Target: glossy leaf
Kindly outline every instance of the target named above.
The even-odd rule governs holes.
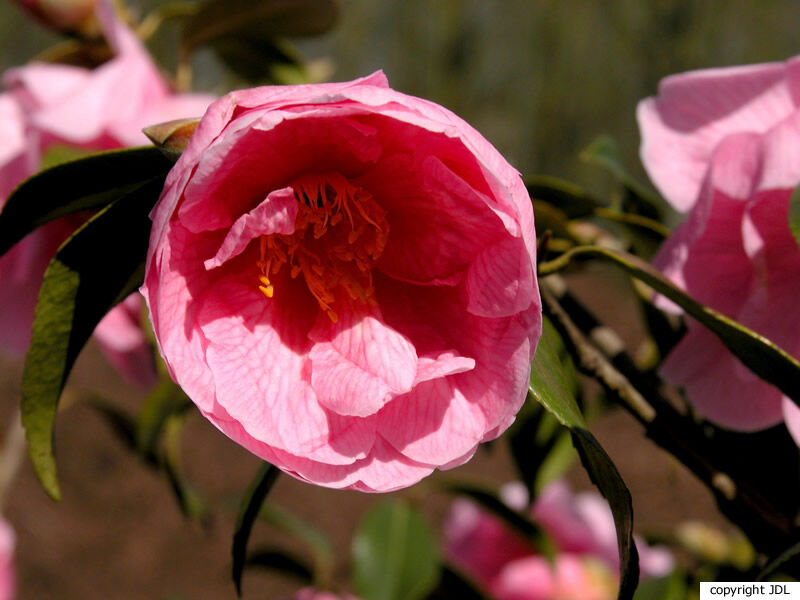
[[[232,577],[237,590],[237,594],[241,596],[241,580],[247,556],[247,546],[253,525],[269,492],[277,479],[280,470],[268,463],[264,463],[260,468],[256,476],[249,486],[241,500],[234,532],[232,548]]]
[[[66,215],[82,211],[102,208],[123,195],[136,189],[152,178],[165,175],[172,165],[156,148],[146,147],[107,152],[60,164],[43,171],[25,181],[12,192],[0,213],[0,255],[6,252],[26,235],[41,225]]]
[[[791,196],[788,218],[789,222],[789,227],[796,242],[800,245],[800,185],[793,192]]]
[[[540,276],[565,267],[574,257],[583,256],[607,259],[676,304],[715,334],[736,357],[759,377],[773,384],[800,406],[800,362],[771,341],[730,318],[698,302],[677,287],[652,266],[632,255],[596,246],[585,246],[572,249],[551,262],[540,264]]]
[[[570,430],[573,443],[589,476],[609,503],[614,519],[619,549],[621,581],[618,596],[619,600],[630,600],[637,586],[639,573],[638,556],[633,539],[633,512],[630,494],[612,461],[586,427],[585,422],[575,399],[571,362],[567,361],[566,350],[560,336],[550,321],[544,316],[543,330],[532,366],[530,394],[557,418],[559,422]]]
[[[274,37],[315,35],[323,33],[332,27],[337,17],[337,3],[333,0],[206,0],[184,29],[184,45],[191,49],[203,44],[209,44],[225,37],[246,37],[252,39],[270,39]]]
[[[633,538],[633,515],[632,500],[628,490],[613,462],[594,437],[585,429],[577,427],[571,429],[573,442],[583,465],[592,481],[609,503],[612,513],[617,534],[618,549],[620,558],[620,586],[617,599],[626,600],[632,598],[639,581],[639,570],[638,553]]]
[[[48,494],[55,499],[60,498],[53,452],[53,428],[59,398],[65,382],[75,360],[96,326],[107,312],[141,285],[151,225],[148,215],[161,190],[163,179],[157,178],[147,182],[98,213],[63,244],[46,270],[35,313],[31,343],[26,357],[22,385],[22,418],[26,431],[29,451],[36,473]]]
[[[560,336],[548,318],[543,316],[543,329],[532,364],[529,392],[536,400],[558,419],[561,424],[569,428],[586,426],[575,397],[576,383],[576,373]]]
[[[384,501],[371,508],[360,523],[353,539],[354,583],[357,595],[364,600],[418,600],[425,597],[436,585],[440,575],[440,568],[436,542],[432,531],[419,512],[403,501],[398,499]]]

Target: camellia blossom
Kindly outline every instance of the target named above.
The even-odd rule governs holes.
[[[800,295],[800,250],[787,225],[791,192],[800,182],[800,56],[788,62],[705,70],[668,77],[660,84],[658,97],[643,100],[637,112],[642,135],[641,159],[655,184],[677,210],[691,210],[686,220],[666,242],[653,263],[673,281],[698,300],[735,319],[778,344],[795,357],[800,357],[800,319],[786,317],[796,313]],[[800,444],[800,409],[778,390],[749,371],[707,329],[692,321],[687,334],[666,360],[661,371],[667,380],[685,389],[690,400],[707,419],[731,429],[751,432],[784,422]]]
[[[108,1],[97,1],[97,15],[116,57],[93,70],[67,65],[34,63],[7,71],[2,79],[8,91],[0,96],[0,202],[4,200],[14,187],[37,170],[46,151],[58,145],[94,150],[105,150],[149,143],[141,130],[144,126],[182,116],[201,115],[214,98],[207,95],[173,94],[139,41],[129,29],[117,20]],[[64,218],[35,230],[0,259],[0,347],[7,352],[23,354],[29,344],[31,325],[41,280],[47,265],[61,243],[86,219],[82,215]],[[97,329],[97,338],[105,352],[121,372],[137,383],[147,386],[154,382],[155,374],[147,341],[139,323],[138,294],[110,313]]]
[[[211,106],[170,174],[156,209],[143,289],[159,345],[173,377],[213,425],[252,452],[298,478],[331,487],[383,492],[411,485],[438,468],[450,468],[468,461],[479,443],[499,436],[511,423],[525,398],[533,352],[541,330],[540,302],[535,274],[535,236],[531,203],[520,176],[476,130],[439,105],[391,90],[382,72],[346,83],[257,88],[230,93]]]
[[[445,553],[449,559],[500,598],[538,599],[614,597],[614,582],[619,571],[619,559],[615,527],[611,511],[606,501],[594,492],[572,493],[566,481],[557,480],[546,487],[537,497],[532,507],[528,508],[527,492],[523,484],[516,482],[502,486],[501,496],[508,505],[518,511],[529,511],[530,518],[542,528],[552,540],[558,552],[555,566],[537,554],[531,544],[497,517],[488,513],[469,499],[459,498],[453,504],[444,525]],[[667,549],[658,546],[652,547],[635,535],[642,578],[663,577],[674,569],[674,559]]]

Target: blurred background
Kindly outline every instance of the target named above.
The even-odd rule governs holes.
[[[451,0],[343,0],[338,21],[329,34],[293,42],[316,74],[343,81],[383,68],[394,88],[433,100],[453,110],[481,131],[523,174],[544,173],[577,181],[602,192],[609,176],[579,159],[579,152],[601,134],[613,136],[630,171],[646,181],[637,157],[636,103],[656,91],[659,79],[684,70],[787,59],[800,51],[800,10],[793,0]],[[222,436],[197,415],[189,418],[182,449],[188,479],[218,508],[211,521],[201,524],[184,521],[166,481],[127,450],[97,411],[78,401],[91,391],[112,399],[134,414],[144,394],[132,389],[121,389],[116,375],[91,344],[73,373],[57,427],[57,448],[64,501],[58,505],[45,496],[25,461],[3,510],[18,534],[19,598],[146,598],[172,600],[235,598],[230,576],[230,543],[238,498],[258,469],[258,461]],[[701,519],[729,530],[710,497],[680,466],[642,437],[639,427],[626,415],[612,410],[591,427],[617,464],[633,495],[638,531],[664,533],[680,521]],[[333,537],[337,557],[336,580],[347,582],[349,545],[358,517],[377,499],[369,495],[310,487],[281,476],[269,499],[314,523]],[[479,478],[498,485],[516,477],[503,439],[481,450],[470,464],[397,494],[420,500],[437,531],[450,499],[436,489],[436,478]],[[61,38],[35,24],[9,1],[0,3],[0,70],[24,63]],[[614,273],[590,269],[574,282],[598,313],[612,322],[632,349],[642,333],[632,305],[627,311],[618,307]],[[255,569],[245,573],[243,598],[286,598],[301,585],[296,579]],[[201,51],[194,62],[194,88],[222,93],[238,84],[209,51]],[[6,360],[0,366],[0,427],[5,430],[19,399],[20,363]],[[147,43],[168,74],[175,70],[177,22],[169,22]],[[303,550],[288,536],[264,524],[254,530],[253,544]],[[131,10],[142,18],[161,2],[127,0]],[[570,477],[579,488],[589,484],[577,468]]]

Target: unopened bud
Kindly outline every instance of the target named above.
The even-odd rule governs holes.
[[[175,162],[185,149],[198,125],[201,119],[180,119],[154,125],[143,129],[143,133],[159,148],[166,157]]]

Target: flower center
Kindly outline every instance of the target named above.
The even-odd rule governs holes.
[[[337,323],[338,317],[332,306],[335,301],[334,289],[342,287],[352,299],[368,304],[375,304],[372,269],[385,248],[389,230],[385,211],[366,190],[353,185],[338,173],[302,175],[291,183],[298,206],[294,232],[290,234],[273,234],[260,237],[260,258],[257,264],[260,271],[260,289],[267,298],[273,298],[274,288],[270,278],[286,264],[293,279],[302,274],[308,289],[331,320]]]

